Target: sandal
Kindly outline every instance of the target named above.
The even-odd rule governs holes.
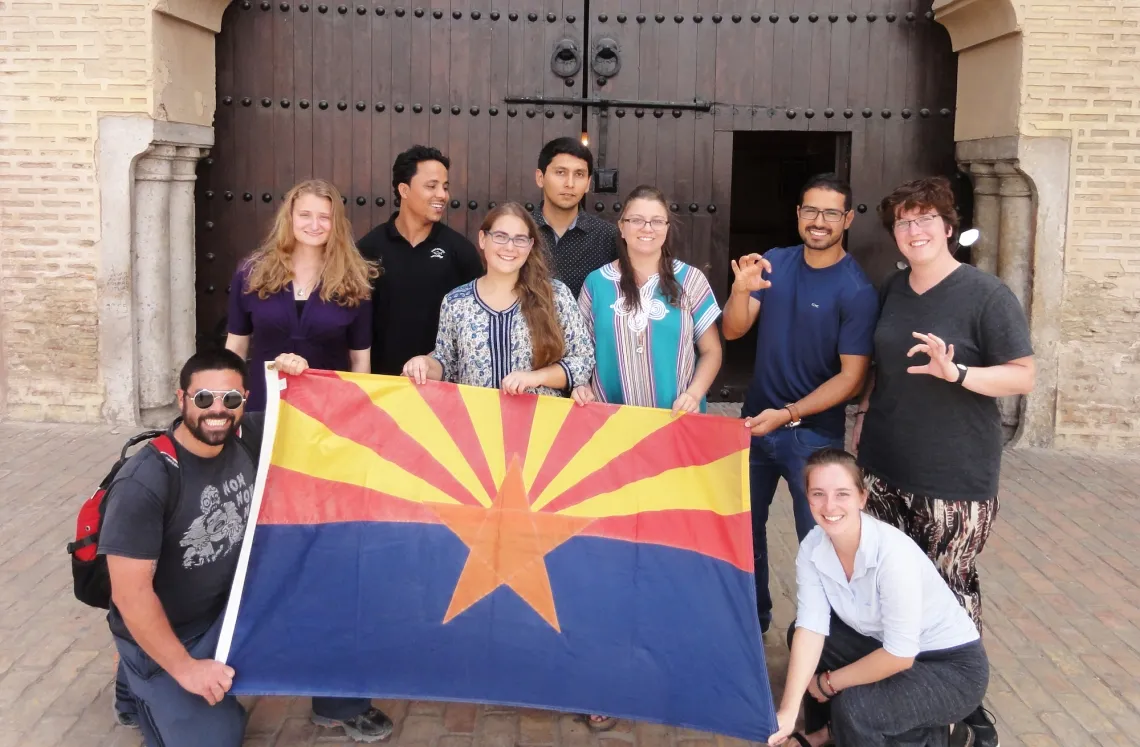
[[[804,735],[797,731],[793,731],[789,736],[789,740],[795,740],[802,747],[811,747],[810,743]]]
[[[618,723],[617,717],[601,717],[601,720],[595,720],[595,714],[581,714],[580,718],[592,732],[601,733],[610,731],[616,727]]]

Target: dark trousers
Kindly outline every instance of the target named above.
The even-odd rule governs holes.
[[[809,695],[805,697],[805,729],[809,734],[828,724],[836,747],[946,747],[949,725],[961,721],[981,704],[988,684],[990,666],[982,644],[980,640],[962,646],[919,654],[911,668],[880,681],[843,690],[827,703],[819,703]],[[833,671],[853,663],[881,648],[881,641],[859,634],[832,613],[829,633],[816,672]],[[795,630],[794,624],[788,634],[789,647]]]
[[[347,721],[366,712],[371,706],[371,700],[367,698],[352,698],[312,697],[312,710],[316,715],[340,721]]]
[[[312,707],[315,714],[335,720],[346,721],[364,713],[372,706],[369,698],[346,698],[312,697]],[[115,677],[115,710],[120,714],[137,716],[138,706],[130,690],[126,666],[121,657]]]
[[[758,616],[763,627],[767,628],[771,621],[772,603],[769,586],[769,558],[766,529],[771,504],[781,477],[786,481],[791,496],[798,540],[802,540],[815,525],[807,499],[803,476],[805,461],[815,452],[827,447],[842,448],[844,441],[802,426],[795,428],[780,428],[766,435],[752,438],[750,453],[750,488]]]
[[[126,692],[134,699],[145,744],[149,747],[240,747],[245,729],[245,711],[234,696],[228,694],[218,705],[210,706],[205,699],[184,689],[134,642],[115,636],[114,640],[120,655],[121,670],[125,675]],[[220,617],[207,631],[183,642],[191,656],[197,659],[213,658],[222,622]]]
[[[114,707],[117,713],[127,716],[133,716],[137,717],[137,706],[133,697],[130,692],[127,682],[127,675],[125,665],[120,657],[115,680]]]

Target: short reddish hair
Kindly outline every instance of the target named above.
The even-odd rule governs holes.
[[[949,180],[941,175],[915,180],[902,184],[880,202],[877,211],[880,219],[887,232],[893,234],[894,224],[898,219],[899,213],[915,209],[936,211],[955,232],[959,226],[959,216],[956,209],[956,200]]]

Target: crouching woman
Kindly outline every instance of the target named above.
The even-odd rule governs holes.
[[[827,448],[808,459],[804,472],[810,508],[818,525],[801,543],[797,558],[797,621],[789,633],[791,654],[784,694],[778,716],[778,730],[768,742],[816,747],[832,741],[839,747],[968,747],[974,743],[971,727],[961,721],[981,704],[988,683],[989,663],[976,628],[924,552],[906,534],[862,512],[867,499],[863,476],[852,454]],[[802,699],[805,707],[805,735],[793,731]]]

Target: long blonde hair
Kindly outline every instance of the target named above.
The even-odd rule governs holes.
[[[262,300],[283,290],[293,279],[291,260],[295,242],[292,217],[295,204],[300,197],[310,195],[329,200],[332,214],[330,234],[324,249],[324,263],[319,280],[321,299],[326,302],[333,301],[343,306],[354,307],[370,297],[371,291],[370,281],[381,273],[378,265],[363,258],[354,244],[352,229],[346,214],[342,197],[336,187],[324,180],[307,180],[293,187],[287,194],[265,239],[248,260],[248,279],[245,293],[256,292]]]
[[[546,257],[546,251],[540,230],[530,213],[519,203],[509,202],[495,208],[488,213],[480,228],[487,241],[491,241],[489,234],[495,222],[501,217],[509,215],[519,219],[526,225],[528,235],[534,242],[530,253],[520,270],[515,288],[519,295],[520,308],[530,332],[533,355],[533,368],[537,370],[561,360],[565,352],[564,332],[559,321],[551,276]]]

